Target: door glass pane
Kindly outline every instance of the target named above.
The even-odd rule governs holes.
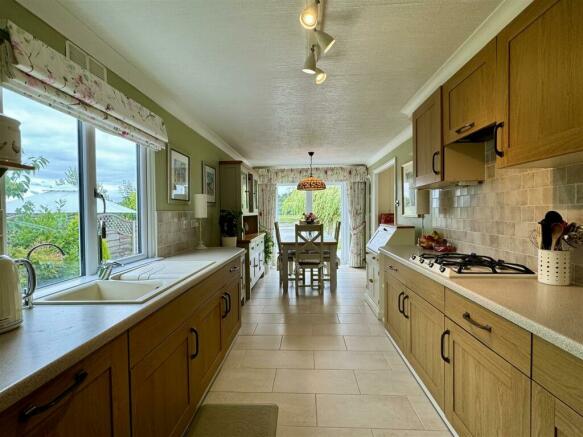
[[[340,184],[327,184],[327,188],[325,190],[312,192],[312,196],[313,212],[324,226],[325,239],[333,240],[337,223],[341,221],[342,207],[342,190]],[[338,249],[338,253],[340,254],[342,245],[341,238],[339,238]]]
[[[95,145],[96,159],[96,182],[97,190],[105,197],[105,212],[103,202],[98,199],[97,204],[98,222],[101,229],[105,228],[101,245],[102,260],[115,260],[141,254],[140,239],[139,209],[140,209],[138,170],[139,166],[138,146],[127,140],[95,129]]]
[[[306,199],[305,192],[299,191],[292,185],[278,185],[277,190],[277,209],[276,218],[279,223],[281,236],[283,241],[294,241],[295,237],[295,224],[299,223],[302,216],[306,211]]]
[[[76,277],[81,275],[80,238],[79,180],[78,159],[78,121],[74,118],[10,91],[4,89],[2,93],[5,115],[21,121],[22,153],[23,162],[33,165],[38,169],[34,172],[10,171],[5,174],[6,194],[6,224],[7,228],[6,249],[8,255],[14,258],[23,258],[31,248],[38,244],[49,243],[55,244],[62,248],[65,253],[64,258],[55,248],[45,247],[36,251],[30,258],[37,272],[38,287]]]

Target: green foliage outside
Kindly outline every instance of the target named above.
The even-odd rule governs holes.
[[[326,233],[333,234],[335,225],[341,218],[341,189],[337,186],[331,186],[325,190],[313,192],[312,202],[313,206],[313,212],[324,226]],[[303,213],[310,212],[305,210],[305,192],[296,190],[280,195],[279,202],[280,207],[279,214],[279,221],[283,223],[291,223],[296,222],[301,219]]]
[[[31,255],[37,275],[38,286],[41,287],[56,282],[80,276],[80,261],[79,214],[67,213],[63,211],[65,205],[63,201],[57,201],[55,207],[50,209],[43,205],[39,206],[29,201],[16,210],[15,214],[7,218],[7,252],[13,258],[24,258],[32,247],[38,244],[50,242],[64,248],[65,258],[55,248],[44,248]],[[24,195],[30,189],[31,177],[30,172],[20,171],[11,171],[6,173],[6,197],[24,199]],[[122,198],[119,203],[126,207],[137,211],[138,202],[136,187],[130,182],[124,180],[119,188]],[[76,169],[72,168],[67,170],[63,179],[57,181],[57,185],[71,185],[78,186],[78,178]],[[49,163],[47,159],[39,157],[30,159],[36,170],[46,167]],[[135,220],[136,214],[123,214],[127,220]],[[89,232],[89,238],[93,235]]]

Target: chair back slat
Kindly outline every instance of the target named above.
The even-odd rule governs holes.
[[[280,233],[279,224],[278,222],[274,222],[274,225],[276,234],[276,238],[278,249],[278,251],[281,255],[282,251],[281,235]]]
[[[322,224],[304,225],[299,225],[295,224],[295,239],[296,261],[301,264],[306,262],[322,264],[323,262],[323,252],[324,232]]]
[[[334,235],[334,239],[337,243],[339,240],[340,233],[341,227],[341,223],[339,220],[336,224],[336,226]]]

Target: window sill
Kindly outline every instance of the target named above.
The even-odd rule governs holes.
[[[71,288],[98,280],[98,276],[96,275],[88,275],[79,277],[50,285],[36,290],[34,294],[34,298],[42,298],[62,291]],[[147,264],[163,259],[159,257],[155,257],[151,258],[146,258],[136,261],[124,264],[122,266],[116,267],[112,270],[112,274],[123,273],[121,272],[129,271]]]

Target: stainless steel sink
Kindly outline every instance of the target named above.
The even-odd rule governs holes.
[[[140,304],[150,299],[163,291],[167,288],[167,282],[158,280],[128,281],[100,280],[70,288],[46,297],[35,300],[35,304],[41,305],[60,304]]]

